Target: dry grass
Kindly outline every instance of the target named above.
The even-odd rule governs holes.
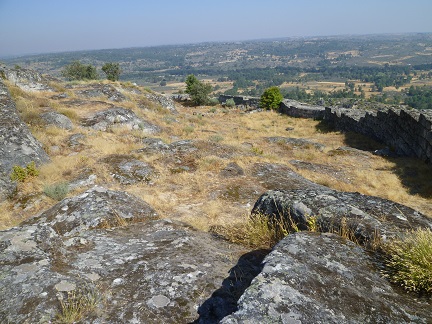
[[[326,129],[317,121],[291,118],[273,111],[251,114],[245,114],[236,109],[224,110],[218,106],[211,114],[208,107],[196,108],[177,105],[178,115],[170,115],[157,104],[150,104],[144,96],[128,93],[132,101],[118,104],[134,111],[138,116],[162,127],[163,131],[156,135],[168,144],[181,139],[200,139],[208,142],[207,149],[211,152],[212,147],[220,144],[232,146],[236,153],[231,158],[214,155],[189,156],[190,162],[196,167],[196,171],[172,172],[176,157],[169,159],[163,152],[152,154],[136,154],[132,152],[142,147],[141,140],[145,137],[153,137],[138,131],[131,131],[126,128],[114,128],[107,132],[94,131],[79,126],[79,119],[112,106],[105,98],[93,98],[79,106],[68,106],[64,103],[74,98],[73,89],[69,98],[56,101],[50,99],[46,93],[29,94],[12,87],[19,109],[29,122],[33,122],[45,104],[66,115],[75,122],[75,129],[71,131],[35,126],[31,129],[50,154],[51,162],[41,167],[39,177],[33,181],[20,186],[19,191],[23,196],[35,193],[42,193],[45,186],[74,180],[82,174],[90,172],[97,175],[97,184],[115,190],[125,190],[145,200],[157,210],[160,216],[182,220],[200,229],[207,230],[212,226],[227,226],[245,223],[244,215],[249,213],[256,199],[266,189],[258,185],[245,192],[252,193],[244,199],[225,199],[222,193],[235,184],[247,186],[257,181],[250,177],[250,171],[254,164],[265,162],[286,164],[308,179],[338,190],[347,191],[356,191],[393,200],[407,205],[432,216],[432,172],[430,167],[414,160],[389,160],[364,152],[360,154],[345,153],[341,154],[332,153],[338,147],[352,145],[373,147],[377,143],[366,143],[367,139]],[[113,180],[107,165],[98,161],[109,154],[127,154],[151,164],[159,174],[158,178],[150,184],[140,184],[124,186]],[[14,220],[20,220],[41,211],[55,202],[43,197],[41,202],[35,205],[31,213],[14,207],[13,201],[0,204],[0,229],[17,224]],[[273,136],[301,138],[327,145],[322,152],[311,147],[297,148],[278,143],[270,143],[264,138]],[[235,162],[245,171],[245,175],[231,179],[225,179],[218,175],[229,162]],[[303,169],[290,164],[290,160],[299,160],[340,170],[338,175],[328,171]],[[74,152],[66,145],[68,137],[74,133],[82,133],[87,137],[82,141],[85,146],[81,152]],[[416,171],[413,176],[403,175],[407,168]],[[415,186],[419,186],[417,194],[412,192]],[[59,147],[57,151],[51,151],[51,147]],[[73,195],[86,188],[68,194]]]

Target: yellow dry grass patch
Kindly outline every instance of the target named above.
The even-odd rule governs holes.
[[[113,190],[124,190],[145,200],[163,217],[184,221],[199,229],[208,230],[213,226],[228,226],[245,221],[244,216],[249,213],[255,201],[238,199],[224,199],[221,192],[231,183],[248,185],[254,181],[250,176],[250,171],[255,163],[276,163],[288,165],[306,178],[335,189],[345,191],[356,191],[397,201],[432,216],[432,190],[428,182],[432,183],[431,166],[423,167],[420,161],[398,159],[394,161],[373,155],[367,152],[356,154],[347,153],[335,154],[330,152],[341,146],[365,147],[372,150],[377,144],[364,137],[334,131],[313,120],[291,118],[272,111],[250,114],[245,114],[236,109],[225,110],[221,106],[196,108],[177,105],[178,115],[172,115],[157,104],[149,105],[148,100],[141,95],[129,93],[130,101],[118,105],[132,110],[141,118],[162,127],[162,133],[151,135],[121,127],[114,127],[105,132],[91,130],[77,126],[79,119],[112,106],[105,98],[94,99],[77,107],[69,107],[63,102],[71,99],[48,102],[53,109],[70,115],[75,123],[74,132],[51,128],[32,127],[33,132],[46,148],[60,146],[60,152],[51,152],[51,162],[41,167],[39,177],[20,187],[21,194],[41,193],[45,185],[73,180],[83,174],[94,173],[97,177],[97,184]],[[143,147],[142,140],[146,137],[159,137],[167,144],[184,139],[209,141],[202,144],[208,155],[190,156],[198,170],[191,172],[172,172],[172,162],[163,152],[152,154],[132,152]],[[98,161],[110,154],[124,154],[149,163],[159,175],[150,184],[142,183],[126,186],[120,184],[112,178],[108,165]],[[19,221],[50,207],[55,202],[44,196],[31,213],[13,208],[13,202],[9,201],[0,204],[0,229],[16,225]],[[320,151],[312,147],[295,147],[282,143],[271,143],[264,138],[276,136],[307,139],[325,145],[324,151]],[[46,102],[37,95],[27,95],[16,90],[20,108],[36,115]],[[290,160],[298,160],[339,170],[344,176],[334,176],[323,171],[313,171],[296,167]],[[236,162],[246,173],[241,178],[225,179],[218,175],[229,162]],[[85,135],[83,152],[74,152],[65,145],[70,134],[80,132]],[[218,156],[212,149],[218,145],[230,145],[236,153],[231,157]],[[400,169],[408,168],[417,170],[417,177],[407,178],[400,174]],[[419,193],[413,195],[411,187],[406,184],[408,180],[419,184],[421,188]],[[82,188],[68,195],[74,195],[87,188]]]

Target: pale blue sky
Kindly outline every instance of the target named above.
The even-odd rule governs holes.
[[[432,0],[260,0],[221,0],[217,1],[191,0],[54,0],[0,0],[0,56],[24,54],[80,50],[192,43],[211,41],[225,41],[300,36],[320,36],[346,34],[397,33],[410,32],[432,32]]]

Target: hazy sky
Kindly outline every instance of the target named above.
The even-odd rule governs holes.
[[[432,32],[432,0],[249,0],[221,0],[215,1],[193,0],[40,0],[0,0],[0,57],[8,55],[109,48],[135,47],[157,45],[191,43],[210,41],[224,41],[299,36],[318,36],[348,34],[392,33],[411,32]]]

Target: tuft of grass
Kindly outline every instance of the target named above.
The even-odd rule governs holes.
[[[128,223],[125,219],[120,216],[116,211],[113,211],[113,216],[112,218],[104,219],[101,222],[99,226],[99,228],[107,229],[117,227],[122,227],[127,225]]]
[[[424,292],[430,294],[432,293],[432,231],[429,229],[417,229],[406,233],[402,238],[396,239],[384,245],[384,251],[386,255],[385,266],[384,272],[387,278],[392,282],[402,286],[409,291],[420,293]]]
[[[68,183],[62,182],[63,183],[59,183],[45,186],[43,190],[44,194],[53,199],[59,201],[65,198],[69,192],[69,187]]]
[[[99,298],[97,293],[94,289],[86,287],[87,288],[72,291],[68,292],[67,296],[64,300],[60,300],[61,311],[57,314],[54,322],[60,324],[69,324],[75,323],[81,320],[88,314],[96,310]]]
[[[255,214],[247,217],[243,222],[229,226],[213,226],[210,228],[210,232],[221,236],[231,242],[248,246],[254,248],[270,249],[278,242],[293,230],[284,222],[280,220],[276,220],[269,222],[268,216],[263,214]]]

